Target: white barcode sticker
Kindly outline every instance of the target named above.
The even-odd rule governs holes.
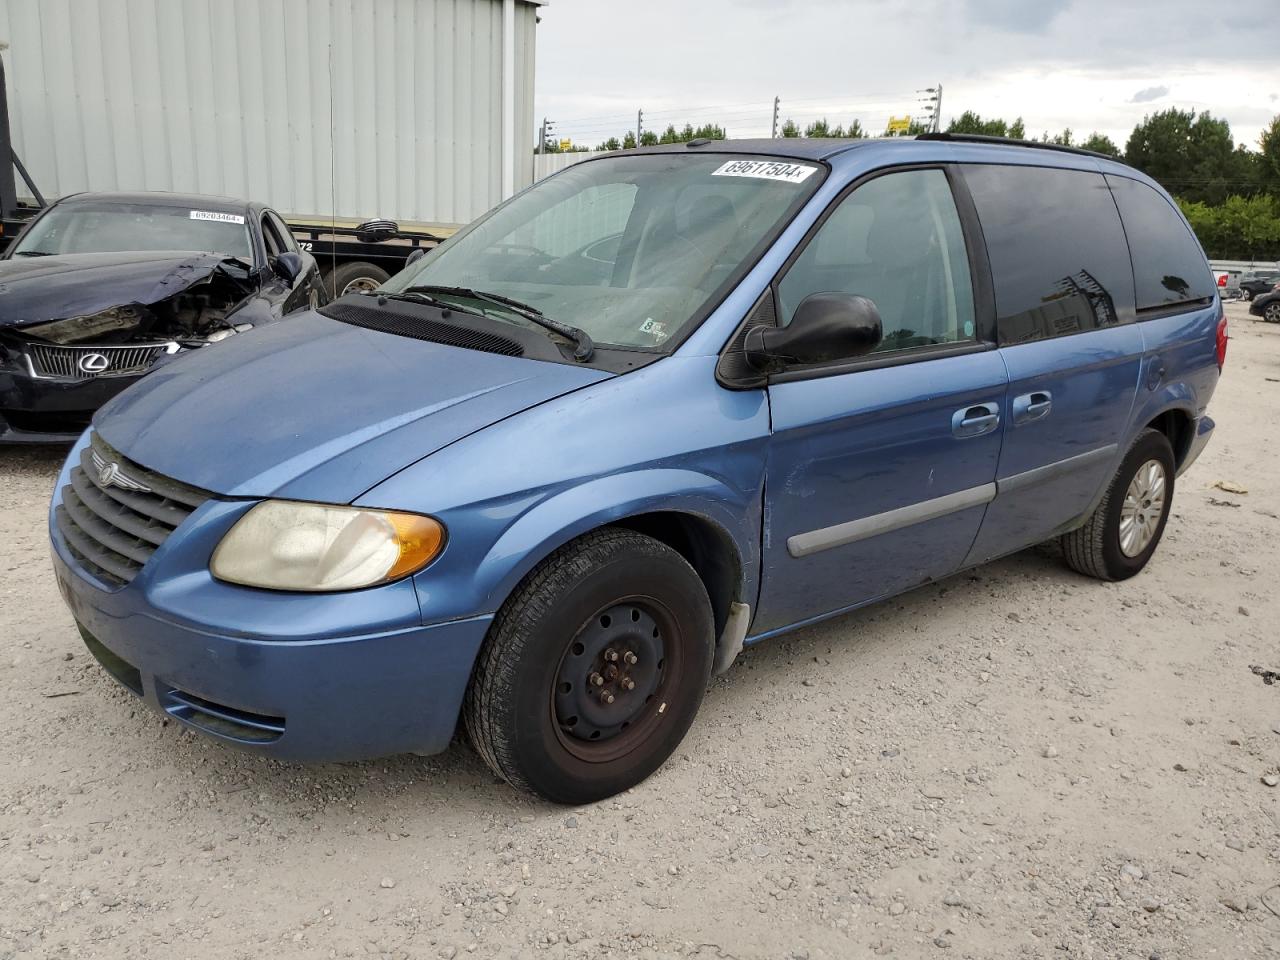
[[[712,173],[713,176],[735,176],[791,182],[802,182],[819,168],[815,166],[771,160],[734,160],[726,163]]]
[[[192,210],[189,215],[190,220],[197,220],[223,222],[243,225],[245,222],[245,216],[233,213]]]

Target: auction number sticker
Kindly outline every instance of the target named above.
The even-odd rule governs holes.
[[[245,216],[237,214],[222,212],[191,210],[189,216],[191,220],[213,221],[218,222],[232,223],[242,225],[245,223]]]
[[[776,161],[746,160],[734,160],[726,163],[712,173],[713,176],[737,176],[799,183],[803,181],[816,171],[818,167],[802,164]]]

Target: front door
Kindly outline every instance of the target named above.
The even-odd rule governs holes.
[[[969,552],[995,488],[1006,387],[1005,367],[976,308],[965,234],[944,168],[891,171],[861,184],[836,203],[775,287],[779,324],[788,324],[801,300],[812,293],[841,291],[871,298],[882,316],[884,339],[876,352],[854,363],[793,370],[776,377],[768,387],[773,429],[766,471],[764,567],[759,611],[751,632],[758,635],[872,600],[955,571]]]

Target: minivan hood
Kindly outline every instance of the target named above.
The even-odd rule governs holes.
[[[93,424],[108,444],[143,467],[225,496],[274,497],[347,503],[396,472],[452,442],[529,407],[612,376],[590,368],[490,354],[360,328],[308,311],[194,352],[154,371],[99,410]]]
[[[153,304],[207,279],[226,258],[218,254],[183,252],[113,252],[24,257],[0,261],[0,326],[19,327],[62,318],[91,315],[108,308],[130,303]]]

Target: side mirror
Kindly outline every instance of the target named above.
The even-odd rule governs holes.
[[[302,260],[299,254],[292,252],[285,252],[278,255],[273,262],[272,267],[276,275],[291,285],[301,275],[303,267]]]
[[[769,374],[793,366],[852,359],[870,353],[882,340],[882,322],[874,302],[865,297],[836,292],[811,294],[800,303],[790,325],[784,328],[762,326],[751,329],[744,340],[743,349],[748,363],[758,371]]]
[[[420,260],[425,256],[427,251],[421,247],[415,247],[408,255],[404,263],[405,268],[411,266]]]

